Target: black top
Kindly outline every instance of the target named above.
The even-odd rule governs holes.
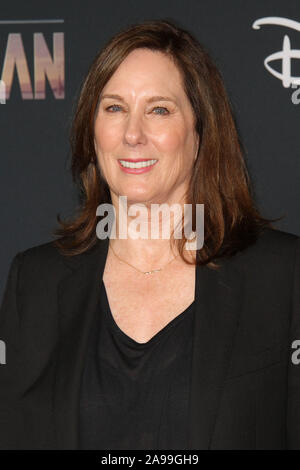
[[[128,336],[118,327],[111,313],[105,286],[102,280],[99,299],[100,307],[95,316],[90,338],[82,380],[80,395],[80,449],[112,450],[183,449],[187,448],[188,412],[190,384],[193,320],[195,301],[184,311],[172,320],[146,343],[139,343]]]

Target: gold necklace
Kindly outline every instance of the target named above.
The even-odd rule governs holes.
[[[175,259],[176,259],[178,255],[176,256],[164,266],[164,267],[145,272],[140,270],[126,261],[120,258],[115,252],[111,244],[108,246],[110,246],[113,252],[118,259],[123,262],[127,264],[133,268],[141,273],[146,274],[152,274],[152,273],[160,271],[169,264]]]

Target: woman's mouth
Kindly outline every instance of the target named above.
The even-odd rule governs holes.
[[[127,173],[138,174],[146,172],[151,170],[157,162],[158,160],[154,159],[150,160],[141,160],[143,159],[135,160],[125,160],[119,159],[118,162],[120,167],[123,171]]]

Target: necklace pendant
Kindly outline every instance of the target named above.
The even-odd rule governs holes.
[[[151,274],[155,272],[160,271],[163,269],[161,268],[157,269],[156,269],[149,271],[143,273],[145,274]]]

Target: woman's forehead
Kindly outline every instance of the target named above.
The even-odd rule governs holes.
[[[181,75],[179,71],[172,60],[164,54],[160,52],[147,49],[136,49],[129,54],[119,66],[103,89],[101,95],[108,94],[120,95],[130,93],[134,93],[144,94],[147,99],[157,95],[163,96],[167,95],[176,101],[176,97],[184,92],[182,82]]]

